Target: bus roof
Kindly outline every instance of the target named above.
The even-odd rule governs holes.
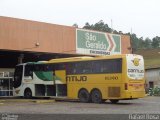
[[[43,64],[52,63],[56,63],[71,62],[82,61],[95,60],[99,60],[110,59],[123,58],[127,56],[128,55],[130,54],[119,54],[121,55],[116,55],[102,56],[97,56],[93,57],[89,56],[75,57],[64,58],[52,59],[48,61],[42,61],[34,62],[30,62],[19,64],[18,63],[18,67],[20,65],[35,64]],[[132,54],[135,55],[137,54]]]
[[[54,59],[49,60],[48,63],[58,63],[61,62],[59,63],[63,62],[67,62],[80,61],[95,60],[106,59],[121,58],[126,56],[126,54],[121,54],[123,55],[117,55],[103,56],[90,57],[90,56],[75,57],[64,58]]]

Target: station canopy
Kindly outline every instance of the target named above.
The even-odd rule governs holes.
[[[29,62],[44,61],[45,61],[56,58],[63,58],[77,56],[79,55],[69,54],[63,54],[53,53],[37,52],[20,51],[15,51],[5,50],[0,50],[0,68],[14,68],[17,64],[23,62],[21,63]]]

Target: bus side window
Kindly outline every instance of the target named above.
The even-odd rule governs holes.
[[[73,74],[77,74],[78,72],[78,64],[76,63],[72,63],[71,66],[71,73]]]
[[[26,65],[25,67],[25,71],[24,76],[31,76],[33,79],[33,65]]]
[[[120,59],[116,59],[112,60],[107,60],[103,61],[103,67],[102,65],[103,71],[101,72],[106,73],[121,73],[122,71],[122,60]]]
[[[113,73],[114,64],[112,60],[108,60],[110,61],[103,61],[104,63],[104,71],[102,72],[107,73]]]
[[[116,64],[114,65],[116,65],[115,68],[117,73],[122,73],[122,59],[118,59],[120,60],[117,60]]]
[[[34,65],[34,66],[33,70],[36,71],[41,71],[39,69],[39,65]]]
[[[115,62],[116,64],[115,60],[114,60],[110,59],[112,60],[103,61],[104,66],[103,64],[104,68],[103,74],[104,73],[115,73],[115,68],[116,70],[115,66]]]
[[[48,64],[47,66],[47,70],[50,71],[55,71],[55,69],[54,64]]]
[[[53,71],[53,64],[44,64],[43,67],[42,71],[46,71],[45,72],[49,71]]]
[[[92,68],[91,68],[93,73],[96,73],[94,74],[99,73],[103,72],[103,67],[102,69],[103,64],[102,61],[98,60],[100,61],[92,61]]]
[[[82,73],[88,74],[92,73],[92,62],[90,61],[88,61],[81,64]]]
[[[67,74],[74,74],[75,70],[74,71],[75,66],[74,68],[74,63],[67,63],[65,64],[66,68]]]

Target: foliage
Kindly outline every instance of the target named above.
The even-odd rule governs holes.
[[[144,48],[150,49],[151,47],[152,49],[152,44],[151,46],[152,42],[150,38],[149,40],[148,36],[144,41]]]
[[[149,95],[152,96],[160,96],[160,88],[158,87],[154,87],[156,88],[150,88],[149,91]]]
[[[132,34],[130,35],[131,41],[132,50],[134,51],[138,50],[136,49],[139,48],[139,40],[137,36],[135,35],[137,34]]]
[[[82,28],[88,29],[101,31],[106,32],[112,32],[112,29],[107,25],[109,24],[105,24],[102,19],[101,21],[100,19],[100,21],[94,24],[92,24],[90,25],[87,21],[84,27]]]
[[[159,48],[160,46],[160,37],[157,36],[152,39],[152,44],[153,48]]]
[[[131,34],[130,36],[131,40],[131,44],[132,46],[133,52],[139,49],[150,49],[155,47],[152,47],[152,40],[148,38],[147,37],[144,41],[143,37],[138,38],[136,35],[137,34]]]
[[[83,28],[86,29],[96,30],[99,31],[112,33],[117,34],[126,34],[130,36],[131,40],[131,44],[133,52],[134,52],[139,49],[147,49],[156,48],[160,48],[160,37],[157,36],[152,39],[148,38],[145,38],[145,39],[142,37],[138,38],[136,34],[134,33],[130,34],[132,33],[124,33],[121,31],[118,32],[117,30],[114,30],[109,27],[108,24],[107,24],[103,22],[105,21],[102,20],[98,21],[98,22],[94,24],[90,24],[89,22],[86,22]],[[78,25],[75,23],[73,26],[77,28],[78,28]]]
[[[78,28],[78,24],[76,23],[75,23],[71,26]]]

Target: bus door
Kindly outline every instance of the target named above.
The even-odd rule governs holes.
[[[56,69],[55,74],[53,78],[54,78],[54,84],[57,98],[59,96],[67,96],[67,89],[66,74],[66,70],[57,70]]]

